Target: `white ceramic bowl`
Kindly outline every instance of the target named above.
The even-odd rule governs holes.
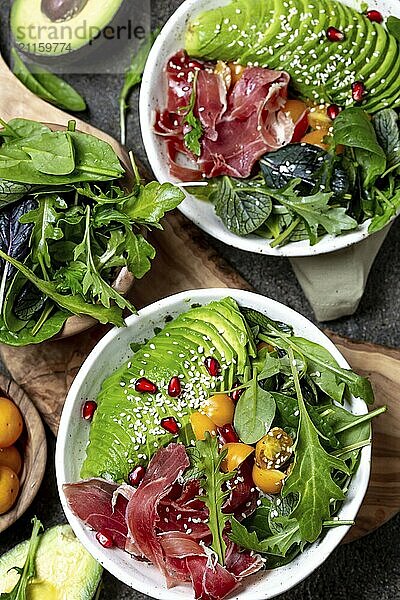
[[[172,178],[169,172],[167,151],[164,139],[154,134],[154,109],[164,109],[166,104],[166,77],[164,71],[168,59],[180,49],[184,47],[184,36],[188,20],[196,14],[212,8],[228,4],[230,0],[185,0],[172,16],[163,28],[154,45],[148,59],[142,81],[140,101],[140,118],[143,141],[153,171],[157,179],[162,182],[173,181],[177,184],[178,180]],[[187,193],[186,198],[179,208],[184,215],[206,232],[217,239],[231,246],[251,252],[269,255],[292,257],[310,256],[333,252],[350,246],[367,238],[370,221],[365,222],[356,230],[340,236],[325,235],[317,245],[311,246],[308,241],[292,242],[280,248],[270,248],[270,242],[255,235],[241,237],[230,232],[216,215],[212,204],[197,199]],[[370,9],[377,8],[386,16],[393,15],[400,17],[400,0],[369,0],[368,5]],[[360,10],[361,1],[357,0],[341,0],[346,4]]]
[[[163,327],[167,315],[175,316],[188,310],[192,303],[204,304],[230,295],[241,305],[255,309],[276,320],[280,320],[292,325],[296,333],[322,345],[329,350],[343,368],[348,368],[347,362],[329,339],[308,320],[284,305],[257,294],[239,290],[219,289],[208,289],[181,293],[159,301],[127,319],[127,328],[111,330],[97,345],[86,360],[78,374],[69,392],[62,415],[56,450],[56,469],[59,492],[67,518],[75,533],[85,547],[107,570],[124,583],[145,594],[162,600],[193,600],[193,591],[188,585],[167,590],[163,577],[154,566],[135,560],[119,549],[106,550],[98,544],[92,531],[88,530],[68,508],[62,487],[65,482],[78,482],[80,469],[84,459],[90,426],[81,419],[81,406],[84,399],[95,399],[105,378],[118,368],[131,354],[130,343],[143,341],[153,335],[155,327]],[[272,571],[260,573],[246,580],[234,597],[238,600],[266,600],[282,593],[299,583],[321,565],[340,542],[350,528],[344,526],[329,530],[323,540],[313,545],[288,565]],[[339,513],[341,519],[352,520],[357,514],[367,489],[370,473],[371,447],[362,449],[360,466],[350,485],[348,495]],[[355,414],[363,414],[368,411],[365,403],[359,399],[353,399],[349,407]]]

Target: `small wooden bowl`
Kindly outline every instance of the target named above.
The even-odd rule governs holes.
[[[23,417],[25,426],[23,434],[17,444],[23,459],[23,467],[20,476],[20,491],[16,503],[8,512],[0,516],[0,534],[19,519],[29,507],[34,499],[40,487],[45,471],[47,456],[47,447],[45,431],[39,413],[25,392],[12,379],[0,374],[0,395],[10,398],[19,408]]]

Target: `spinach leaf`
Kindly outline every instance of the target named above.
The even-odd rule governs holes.
[[[333,126],[333,142],[334,146],[341,145],[351,149],[354,153],[355,160],[362,169],[363,177],[363,185],[367,189],[373,185],[380,176],[385,172],[386,164],[386,158],[385,153],[378,142],[376,134],[367,114],[362,108],[352,107],[342,111],[335,120]]]
[[[225,226],[234,233],[241,236],[250,234],[257,230],[266,220],[270,216],[272,209],[272,202],[269,194],[260,187],[253,186],[247,181],[242,181],[225,176],[218,180],[218,186],[216,190],[212,195],[212,200],[214,201],[216,213],[222,220]]]
[[[124,81],[119,97],[120,119],[121,142],[124,146],[126,142],[126,113],[128,106],[128,102],[129,96],[133,88],[141,82],[143,73],[148,56],[155,40],[159,33],[159,29],[156,29],[143,41],[138,50],[137,54],[132,57],[131,63],[125,74]]]
[[[201,147],[200,140],[203,134],[203,128],[200,119],[195,116],[194,111],[196,103],[197,87],[198,71],[196,71],[193,82],[193,87],[190,98],[189,105],[178,110],[183,114],[182,125],[185,125],[189,127],[189,131],[184,134],[184,142],[189,151],[193,153],[196,156],[200,157],[201,153]]]
[[[27,194],[32,190],[32,186],[25,184],[16,183],[4,180],[0,180],[0,209],[23,198]]]
[[[292,349],[289,349],[289,358],[292,365],[292,373],[295,385],[300,415],[299,429],[295,446],[295,460],[293,468],[286,480],[282,493],[285,498],[289,494],[296,494],[299,499],[295,509],[290,516],[290,520],[295,520],[298,524],[302,540],[312,543],[318,538],[321,533],[324,521],[330,518],[330,507],[332,500],[344,500],[344,492],[333,481],[331,473],[335,470],[349,474],[348,468],[345,462],[327,453],[320,444],[318,433],[307,411],[301,389],[297,371],[293,364],[294,356]]]
[[[389,16],[386,25],[389,32],[392,35],[396,38],[399,43],[400,41],[400,19],[397,17],[393,16]]]
[[[32,209],[35,203],[32,199],[27,199],[17,204],[15,204],[8,208],[0,211],[0,246],[1,250],[18,260],[24,260],[29,253],[29,240],[32,229],[31,225],[20,222],[20,218]],[[8,262],[2,261],[3,269],[0,286],[0,315],[3,309],[4,299],[7,287],[14,272],[14,270]]]
[[[328,233],[332,235],[337,235],[343,232],[357,228],[358,224],[353,218],[346,214],[346,208],[342,207],[335,207],[328,205],[333,193],[324,193],[320,191],[313,195],[304,197],[299,196],[295,189],[300,180],[295,180],[284,189],[280,191],[270,190],[271,196],[296,214],[305,222],[308,232],[311,245],[317,244],[319,238],[318,233],[320,226]]]
[[[29,69],[27,65],[23,62],[17,51],[13,47],[11,54],[13,61],[13,72],[16,76],[32,93],[62,109],[75,112],[85,111],[86,107],[86,103],[80,94],[69,84],[59,77],[38,65],[31,64]]]
[[[29,138],[39,136],[44,133],[49,133],[51,130],[46,126],[38,122],[22,118],[15,118],[6,123],[0,119],[0,122],[3,127],[0,133],[1,136],[7,139],[8,143],[13,141],[18,141],[22,138]]]
[[[267,333],[271,328],[277,330],[284,334],[293,335],[293,327],[285,323],[272,320],[268,316],[261,313],[253,309],[250,309],[246,307],[242,307],[241,311],[249,325],[252,327],[256,326],[260,327],[261,331]]]
[[[276,406],[275,401],[272,395],[258,385],[257,374],[255,374],[250,386],[241,396],[236,406],[234,420],[234,426],[241,440],[247,444],[254,444],[267,434],[270,429],[275,416]]]
[[[17,271],[7,291],[2,314],[4,323],[10,332],[18,332],[30,322],[39,311],[43,309],[46,302],[46,297],[30,282],[18,271]]]
[[[226,544],[223,535],[224,529],[229,516],[222,511],[223,506],[230,493],[225,484],[232,479],[234,473],[225,473],[221,472],[221,466],[222,462],[226,456],[226,451],[219,454],[218,442],[217,438],[211,436],[207,431],[204,440],[198,440],[195,446],[190,452],[191,465],[196,471],[204,492],[200,498],[204,501],[209,511],[209,515],[208,526],[212,535],[212,542],[211,547],[217,555],[221,565],[225,565],[225,560]]]
[[[37,323],[36,319],[32,319],[21,328],[17,327],[18,331],[11,331],[0,317],[0,342],[15,347],[21,347],[33,344],[38,344],[50,339],[59,333],[62,329],[66,321],[72,313],[66,310],[59,310],[52,313],[41,326],[37,331]]]
[[[77,315],[89,315],[103,324],[110,323],[120,327],[125,324],[119,309],[113,306],[109,308],[99,305],[87,303],[80,295],[70,296],[65,296],[57,292],[57,285],[52,282],[43,280],[36,276],[34,272],[25,265],[17,260],[9,256],[0,249],[0,258],[6,260],[22,273],[28,280],[32,281],[39,290],[63,309]]]
[[[43,133],[40,137],[31,139],[21,143],[22,150],[28,154],[32,161],[33,167],[41,173],[52,175],[67,175],[73,172],[75,168],[74,149],[68,133],[57,131],[49,133]]]
[[[40,540],[39,532],[43,527],[40,521],[36,517],[32,520],[33,528],[28,548],[27,556],[23,568],[13,567],[13,570],[17,571],[20,576],[14,588],[9,592],[0,593],[0,600],[25,600],[27,588],[28,585],[36,575],[35,562],[38,547]]]
[[[400,174],[400,141],[399,118],[398,114],[392,109],[384,109],[374,115],[372,120],[379,143],[386,153],[387,159],[387,166],[390,168],[397,166]]]
[[[127,199],[123,201],[122,211],[129,216],[130,219],[141,223],[152,225],[156,224],[164,217],[165,213],[174,209],[181,203],[185,196],[183,192],[176,187],[169,183],[160,184],[157,182],[152,182],[145,186],[140,186],[139,194],[133,194]]]

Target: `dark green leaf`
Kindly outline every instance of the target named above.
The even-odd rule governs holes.
[[[320,170],[327,153],[315,145],[303,144],[290,144],[274,152],[270,152],[263,157],[260,162],[260,166],[267,186],[274,189],[281,189],[295,179],[300,179],[306,186],[304,190],[307,194],[314,188],[316,181],[316,173]]]
[[[397,17],[393,16],[389,16],[389,17],[386,24],[387,26],[388,31],[396,38],[399,43],[400,41],[400,19]]]
[[[32,160],[33,167],[38,171],[45,174],[54,175],[67,175],[73,172],[75,168],[74,152],[71,140],[68,133],[58,132],[45,133],[37,138],[33,138],[21,143],[22,150],[28,154]]]
[[[32,186],[26,184],[16,183],[4,180],[0,180],[0,207],[1,209],[9,204],[10,204],[22,199],[24,196],[32,190]]]
[[[133,196],[123,203],[123,212],[127,214],[131,220],[141,223],[152,224],[158,223],[164,216],[166,212],[173,210],[181,203],[185,196],[183,192],[175,186],[169,183],[160,184],[157,182],[152,182],[145,186],[141,186],[138,196]]]
[[[234,420],[235,428],[242,442],[249,444],[254,444],[267,434],[270,429],[275,415],[276,407],[274,399],[270,393],[259,386],[256,377],[252,381],[251,386],[242,394],[236,406]]]
[[[390,168],[396,165],[399,167],[399,174],[400,172],[400,141],[399,118],[397,113],[392,109],[385,109],[373,115],[373,123],[379,144],[385,151],[387,158],[387,166]]]
[[[137,279],[141,279],[151,268],[151,260],[155,259],[156,252],[153,246],[140,234],[136,234],[127,228],[125,237],[127,257],[127,266],[129,270]]]

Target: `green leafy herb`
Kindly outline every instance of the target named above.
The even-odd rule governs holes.
[[[396,168],[400,171],[400,140],[399,117],[394,109],[384,109],[374,115],[372,122],[380,145],[385,151],[387,158],[387,165],[391,170]]]
[[[255,372],[254,377],[251,384],[241,396],[236,406],[234,421],[235,428],[241,440],[247,444],[254,444],[267,434],[271,427],[275,415],[276,407],[275,401],[272,395],[258,385],[257,372]]]
[[[200,479],[201,485],[204,490],[204,494],[200,497],[205,503],[209,511],[209,518],[208,525],[212,535],[212,542],[211,546],[217,555],[221,565],[225,565],[225,560],[226,544],[223,538],[223,532],[229,516],[221,511],[225,501],[229,495],[229,490],[224,491],[223,485],[232,478],[233,474],[221,472],[221,465],[226,455],[226,452],[220,454],[218,447],[218,440],[207,432],[204,440],[197,441],[195,446],[190,452],[191,464]]]
[[[159,30],[157,29],[148,36],[142,43],[137,53],[133,57],[130,65],[125,74],[124,82],[119,96],[120,118],[121,143],[126,144],[126,112],[128,108],[128,102],[129,96],[133,88],[141,82],[143,73],[148,56],[155,40],[159,34]]]
[[[396,38],[399,43],[400,41],[400,19],[397,17],[393,16],[389,16],[386,25],[389,32],[390,33]]]
[[[218,185],[216,190],[212,195],[215,205],[216,214],[221,218],[227,228],[237,235],[247,235],[257,230],[266,220],[270,216],[272,209],[272,202],[269,194],[260,187],[252,186],[248,181],[245,182],[225,176],[218,180]]]
[[[35,517],[33,520],[33,529],[28,549],[27,557],[23,568],[14,567],[20,576],[20,577],[14,588],[9,592],[0,593],[0,600],[26,600],[26,594],[28,585],[35,576],[36,572],[35,567],[35,559],[40,540],[39,531],[43,528],[41,522]]]
[[[198,71],[196,70],[193,81],[193,87],[189,101],[189,105],[181,108],[180,111],[183,115],[182,125],[187,125],[190,129],[184,136],[184,142],[189,151],[193,153],[196,156],[201,157],[201,147],[200,140],[203,134],[203,129],[200,120],[195,116],[194,111],[196,103]]]
[[[122,210],[131,219],[143,224],[152,225],[156,224],[164,217],[165,213],[174,209],[181,203],[184,198],[184,193],[175,186],[169,183],[160,184],[157,182],[151,182],[145,186],[141,186],[139,193],[128,198],[124,201]]]

